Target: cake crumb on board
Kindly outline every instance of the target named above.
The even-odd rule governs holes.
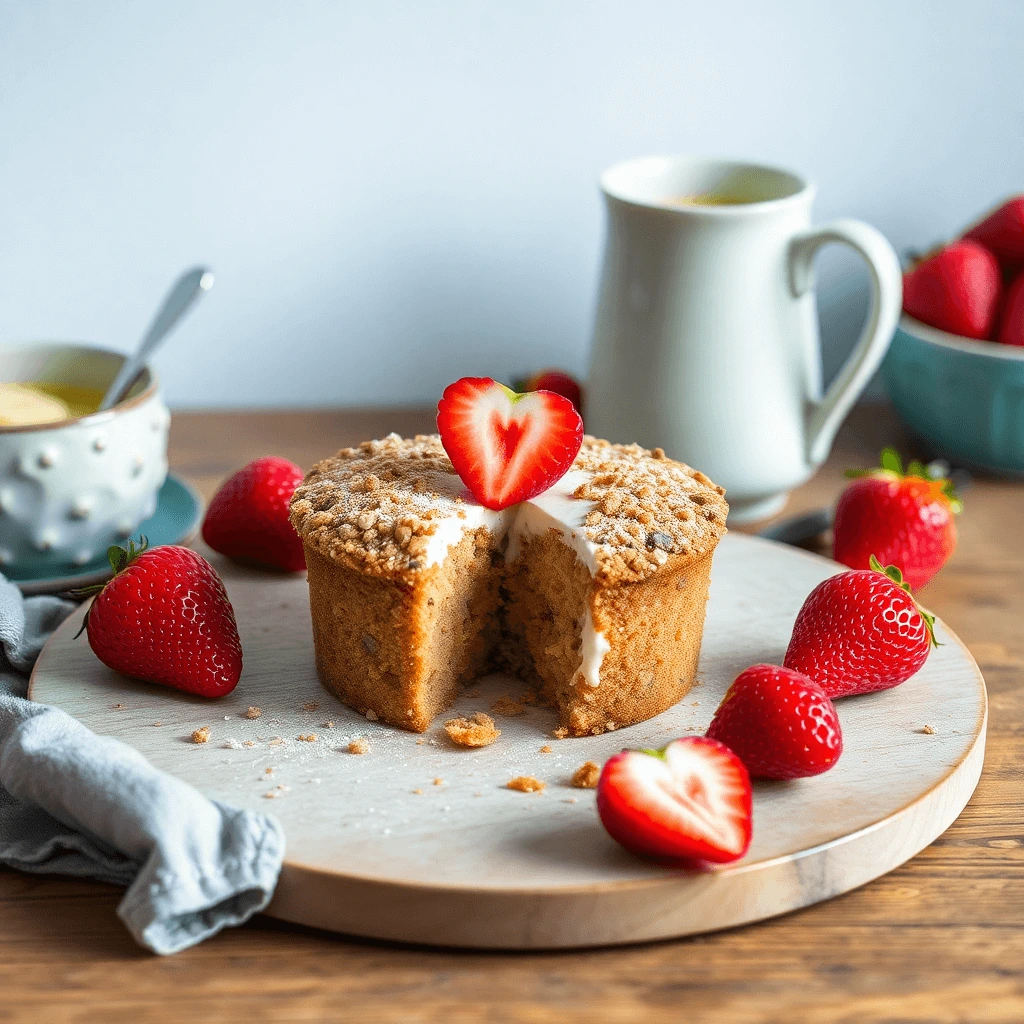
[[[567,727],[559,726],[552,731],[552,736],[556,739],[562,740],[568,736],[568,731]]]
[[[249,706],[245,713],[245,717],[249,719],[257,719],[263,716],[263,710],[258,706]]]
[[[366,739],[361,737],[351,740],[347,747],[348,753],[356,755],[362,755],[369,752],[369,745]]]
[[[303,702],[302,706],[302,710],[308,712],[314,712],[318,710],[320,706],[319,700],[314,699]]]
[[[500,697],[492,704],[490,710],[494,713],[506,717],[514,717],[523,714],[526,709],[525,702],[515,700],[507,694]]]
[[[482,712],[476,712],[470,718],[460,717],[450,719],[444,723],[445,731],[453,743],[460,746],[477,748],[489,745],[496,741],[501,734],[501,730],[497,729],[493,719],[488,715]]]
[[[210,735],[210,728],[207,726],[201,726],[193,731],[191,735],[192,742],[196,744],[203,744],[209,741]]]
[[[932,735],[936,734],[937,730],[934,726],[930,724],[925,724],[919,731],[924,734],[928,735]]]
[[[306,742],[316,742],[318,738],[315,733],[307,733],[303,734],[299,734],[297,738],[299,741]]]
[[[589,789],[596,788],[600,777],[601,769],[599,765],[592,761],[587,761],[577,769],[572,778],[571,784],[574,788]]]
[[[531,776],[517,776],[506,783],[506,788],[515,791],[527,793],[541,792],[546,788],[546,783]]]
[[[539,748],[539,752],[549,754],[553,752],[553,748],[549,744],[545,744]]]
[[[433,786],[440,786],[444,785],[444,780],[439,777],[433,779]]]

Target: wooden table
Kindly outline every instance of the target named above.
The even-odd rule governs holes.
[[[809,1024],[821,1022],[1007,1022],[1024,1020],[1024,698],[1021,686],[1024,663],[1024,485],[980,478],[967,493],[959,548],[949,564],[924,592],[924,599],[968,644],[986,675],[991,699],[986,772],[967,810],[939,841],[901,868],[858,891],[773,921],[689,940],[584,952],[508,955],[423,949],[346,939],[261,918],[172,958],[156,958],[137,948],[114,916],[121,892],[106,885],[0,871],[0,1021],[51,1022],[288,1021],[539,1022],[575,1020]],[[393,430],[408,434],[431,429],[431,415],[421,410],[335,412],[178,414],[172,430],[172,467],[210,495],[225,475],[253,457],[276,452],[306,466],[333,449]],[[832,502],[842,487],[842,467],[870,464],[885,443],[908,444],[887,408],[859,408],[822,472],[794,495],[786,514]]]

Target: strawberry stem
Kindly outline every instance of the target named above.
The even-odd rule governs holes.
[[[659,749],[649,748],[640,748],[636,750],[636,752],[645,754],[664,760],[666,759],[666,752],[667,746]]]
[[[888,446],[881,453],[878,466],[867,469],[847,469],[844,473],[845,477],[851,479],[874,476],[890,475],[897,480],[908,478],[917,478],[941,484],[941,492],[946,499],[952,512],[957,515],[963,511],[963,503],[956,492],[954,483],[944,476],[941,464],[925,464],[913,458],[904,469],[902,457],[895,448]]]
[[[526,397],[526,393],[520,393],[513,390],[500,382],[496,382],[500,388],[504,391],[512,403],[514,404]]]
[[[880,467],[899,476],[903,476],[903,466],[902,459],[897,450],[888,446],[882,450],[880,458]]]
[[[128,541],[127,547],[113,545],[108,548],[107,555],[114,577],[129,566],[148,549],[148,540],[145,536],[140,534],[138,543],[132,540]],[[107,583],[101,583],[78,588],[69,592],[72,598],[80,600],[97,595],[106,587]],[[91,606],[83,618],[82,624],[74,639],[78,638],[87,628]]]
[[[904,579],[901,571],[898,566],[894,565],[883,567],[876,556],[872,554],[869,559],[870,569],[881,573],[910,595],[915,606],[922,618],[929,634],[930,642],[933,647],[943,646],[936,638],[934,627],[935,616],[920,607],[913,595],[910,586]]]
[[[137,558],[148,549],[148,540],[145,536],[140,534],[139,543],[129,539],[127,547],[116,545],[110,546],[107,551],[108,560],[115,575],[121,572],[134,562]]]

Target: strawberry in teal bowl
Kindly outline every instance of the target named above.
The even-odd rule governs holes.
[[[980,468],[1001,474],[1024,476],[1024,347],[952,335],[926,325],[904,313],[883,366],[883,376],[893,404],[908,427],[927,444],[933,454],[942,456],[956,464]]]
[[[902,419],[934,452],[952,461],[1002,474],[1024,476],[1024,196],[1006,202],[956,241],[917,263],[904,277],[904,313],[883,365],[883,374],[889,394]]]

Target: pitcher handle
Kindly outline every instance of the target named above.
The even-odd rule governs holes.
[[[902,304],[902,274],[896,253],[883,234],[869,224],[853,219],[841,219],[800,234],[793,239],[790,250],[790,286],[794,296],[801,297],[814,287],[813,257],[819,248],[832,242],[848,245],[864,259],[870,272],[871,284],[870,308],[864,328],[854,348],[822,399],[808,410],[806,421],[806,451],[808,462],[815,467],[826,459],[839,426],[881,363],[896,328]]]

